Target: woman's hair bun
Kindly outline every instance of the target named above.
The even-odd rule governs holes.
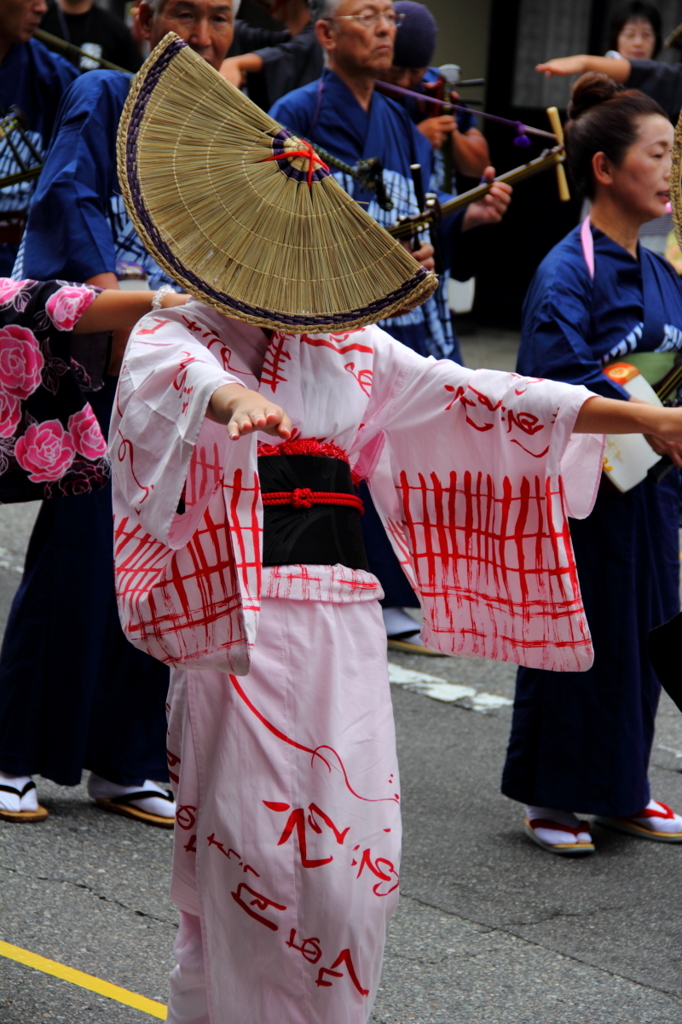
[[[571,93],[571,99],[567,111],[569,119],[574,120],[591,108],[606,101],[620,91],[619,87],[614,80],[602,73],[593,73],[589,72],[582,75],[574,84]]]

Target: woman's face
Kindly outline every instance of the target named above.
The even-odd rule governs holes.
[[[647,18],[634,18],[626,22],[618,35],[616,47],[621,56],[628,59],[651,59],[655,50],[656,39],[654,30]]]
[[[641,119],[637,139],[629,148],[620,166],[609,165],[609,180],[604,186],[609,189],[611,196],[631,219],[644,223],[663,215],[670,197],[669,184],[672,163],[673,127],[666,117],[659,115],[649,115]],[[594,159],[599,160],[599,153]]]

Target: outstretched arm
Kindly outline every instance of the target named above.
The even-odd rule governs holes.
[[[631,73],[631,62],[625,58],[612,58],[581,54],[562,58],[558,58],[536,65],[535,70],[549,78],[555,75],[572,75],[593,72],[605,74],[620,84],[625,84]]]
[[[682,466],[682,408],[665,408],[632,399],[626,402],[595,396],[584,403],[579,412],[573,430],[577,433],[610,433],[614,434],[635,433],[642,433],[657,453],[668,455],[677,466]]]
[[[73,329],[75,334],[92,333],[114,330],[131,329],[141,317],[150,312],[152,302],[156,292],[147,290],[131,291],[114,290],[114,288],[107,288],[101,292],[84,312]],[[168,308],[172,306],[181,305],[188,301],[189,295],[172,292],[164,295],[161,301],[161,308]]]

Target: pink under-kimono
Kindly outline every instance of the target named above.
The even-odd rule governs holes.
[[[168,1020],[173,1024],[355,1024],[367,1021],[379,982],[386,923],[397,904],[401,831],[398,772],[378,580],[368,572],[337,565],[261,566],[262,515],[255,434],[230,442],[225,428],[204,417],[211,394],[223,384],[240,383],[284,407],[293,422],[294,438],[331,442],[346,453],[355,479],[366,478],[389,537],[423,604],[423,642],[442,652],[500,659],[555,670],[582,670],[590,666],[592,655],[566,516],[584,517],[591,509],[601,470],[602,438],[570,434],[580,407],[592,394],[584,388],[421,358],[376,327],[335,335],[271,335],[193,303],[143,318],[130,340],[120,380],[110,439],[114,478],[116,576],[121,620],[131,642],[173,667],[169,706],[168,758],[178,804],[172,895],[181,912]]]

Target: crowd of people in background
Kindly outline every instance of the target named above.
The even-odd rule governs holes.
[[[274,0],[269,13],[282,27],[264,29],[239,19],[239,0],[147,0],[105,8],[89,0],[0,0],[0,117],[19,117],[19,149],[40,165],[40,174],[0,189],[0,501],[43,500],[0,653],[0,819],[13,824],[45,820],[34,777],[74,787],[88,771],[88,794],[99,807],[149,825],[173,828],[176,810],[166,752],[168,667],[132,645],[121,628],[115,593],[111,490],[105,444],[130,329],[145,312],[184,304],[189,299],[143,245],[122,201],[117,169],[117,130],[133,76],[168,32],[174,32],[223,77],[289,130],[351,167],[378,157],[391,207],[355,175],[331,168],[342,189],[384,227],[421,210],[426,189],[445,201],[463,184],[493,183],[488,194],[411,242],[412,256],[423,268],[439,273],[439,289],[419,307],[381,322],[383,330],[420,357],[463,363],[447,286],[465,231],[487,231],[502,220],[513,196],[510,186],[495,180],[488,144],[474,113],[447,87],[457,112],[434,113],[427,101],[443,77],[434,65],[439,29],[427,5],[404,0]],[[583,386],[604,397],[631,401],[629,390],[604,371],[626,361],[653,387],[682,359],[682,282],[659,244],[639,245],[641,227],[658,223],[668,239],[672,134],[682,106],[682,64],[658,61],[664,43],[661,14],[652,3],[631,2],[613,17],[607,53],[553,57],[536,65],[540,75],[576,76],[565,129],[569,179],[585,200],[582,221],[541,261],[525,298],[517,372]],[[660,685],[646,652],[649,631],[679,613],[680,442],[646,438],[668,470],[621,493],[604,477],[591,515],[570,520],[571,539],[596,660],[590,670],[563,673],[521,666],[501,792],[523,805],[527,836],[551,854],[589,854],[597,848],[587,813],[603,826],[659,842],[682,842],[682,817],[650,793],[647,775]],[[409,653],[427,654],[414,613],[421,602],[391,545],[365,482],[360,484],[369,571],[380,581],[386,642]],[[21,329],[37,339],[31,358],[16,355]],[[376,87],[379,81],[411,90],[409,98],[390,97]],[[8,384],[9,365],[20,377]]]

